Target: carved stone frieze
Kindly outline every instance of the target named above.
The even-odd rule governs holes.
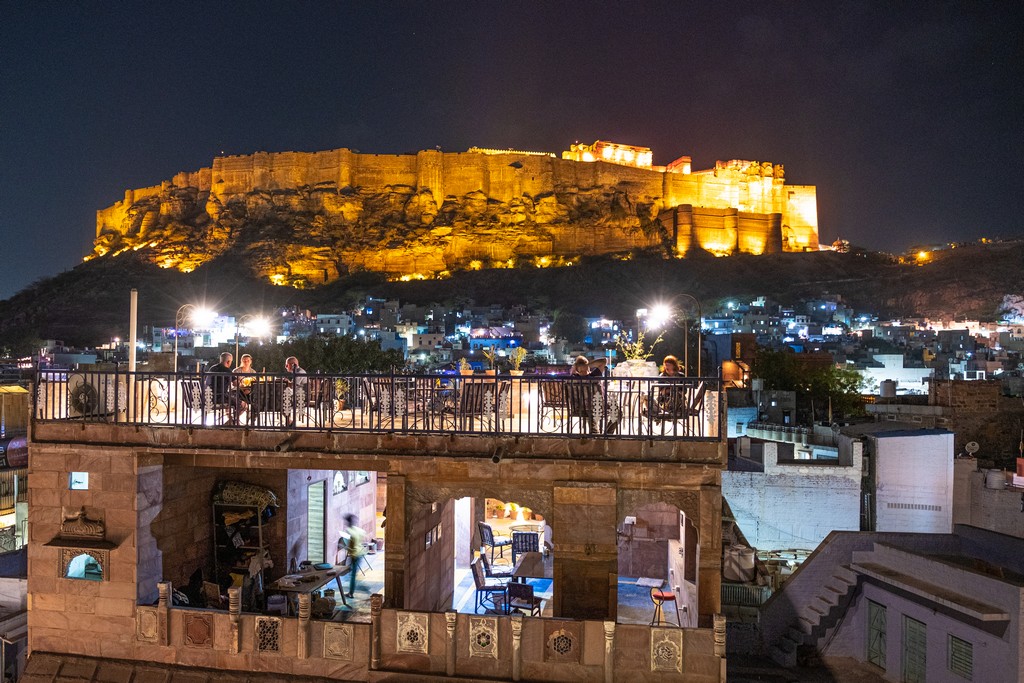
[[[652,628],[650,638],[650,670],[657,672],[669,672],[682,673],[682,648],[683,630],[676,628]]]
[[[545,622],[544,628],[545,632],[545,649],[544,658],[546,662],[557,662],[578,663],[581,658],[581,643],[580,624],[571,622]]]
[[[469,647],[470,657],[477,657],[498,659],[498,630],[497,617],[469,617]]]
[[[400,652],[424,654],[428,654],[429,638],[429,614],[418,613],[399,612],[397,616],[396,643],[396,650]]]
[[[276,617],[262,617],[256,617],[256,629],[255,648],[257,652],[271,652],[276,653],[280,651],[281,635],[281,619]]]
[[[334,659],[348,661],[353,661],[353,652],[354,630],[352,626],[347,624],[329,624],[324,624],[324,633],[323,656],[328,659]]]
[[[191,647],[212,648],[213,646],[214,629],[211,615],[206,614],[190,613],[186,612],[183,616],[184,640],[184,644]]]

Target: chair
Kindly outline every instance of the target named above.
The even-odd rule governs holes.
[[[525,583],[511,582],[507,586],[504,598],[505,604],[505,611],[510,612],[514,610],[525,610],[529,616],[541,616],[541,610],[543,602],[541,598],[535,596],[533,586]]]
[[[363,388],[363,405],[364,413],[369,413],[371,420],[371,425],[382,429],[386,423],[389,428],[394,428],[394,421],[399,416],[404,416],[407,411],[407,399],[405,387],[392,381],[392,377],[363,377],[361,381]],[[374,424],[374,414],[376,414],[376,423]]]
[[[538,534],[534,532],[513,532],[511,541],[512,551],[512,561],[514,565],[520,554],[527,552],[540,552],[539,539]]]
[[[479,613],[480,606],[486,607],[488,602],[490,603],[490,609],[494,611],[499,611],[499,604],[503,601],[507,585],[499,582],[488,582],[485,576],[482,564],[478,558],[471,563],[471,568],[473,575],[476,590],[475,595],[475,613]]]
[[[481,423],[480,430],[494,427],[496,414],[499,428],[500,421],[511,417],[510,404],[511,383],[507,381],[492,382],[486,381],[463,381],[458,389],[458,396],[456,412],[456,428],[460,431],[479,431],[474,429],[474,420],[479,419]],[[495,393],[495,385],[497,385],[497,397]]]
[[[188,413],[188,423],[195,423],[197,419],[202,420],[202,416],[204,397],[204,392],[202,383],[196,378],[186,378],[181,380],[181,395],[184,407]]]
[[[478,529],[482,547],[490,547],[491,555],[491,562],[493,565],[494,559],[494,552],[495,548],[499,549],[499,557],[503,557],[504,547],[512,545],[512,539],[505,537],[496,537],[490,525],[483,522],[478,522]]]
[[[539,422],[541,431],[558,432],[560,423],[565,419],[568,413],[568,407],[564,390],[564,382],[560,380],[539,380]],[[545,418],[547,419],[551,429],[545,428]]]
[[[479,556],[482,562],[486,578],[491,579],[495,579],[503,582],[507,582],[513,578],[512,569],[506,566],[506,568],[501,570],[496,570],[487,558],[487,554],[485,552],[481,552]]]
[[[660,626],[663,619],[663,603],[670,601],[675,609],[677,621],[677,626],[681,627],[681,623],[679,611],[674,592],[667,590],[663,590],[660,588],[652,588],[650,594],[655,607],[654,614],[650,625],[655,626]],[[666,623],[669,623],[666,619]]]
[[[666,423],[673,423],[673,434],[678,432],[676,423],[683,421],[683,434],[690,434],[690,419],[696,417],[697,434],[703,437],[703,421],[700,417],[703,411],[703,404],[706,391],[706,382],[699,382],[696,386],[692,384],[652,385],[646,408],[647,416],[653,424],[658,422],[661,426],[661,434],[665,434]]]

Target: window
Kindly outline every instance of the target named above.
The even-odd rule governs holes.
[[[88,484],[89,476],[88,472],[71,472],[69,476],[69,490],[88,490],[89,486]]]
[[[884,670],[886,666],[886,607],[868,599],[868,617],[867,658],[868,662]]]
[[[903,624],[903,683],[926,683],[926,671],[927,631],[925,623],[904,615]]]
[[[948,643],[948,664],[949,670],[963,677],[968,680],[972,680],[973,664],[973,647],[971,643],[949,634]]]

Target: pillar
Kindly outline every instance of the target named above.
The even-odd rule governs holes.
[[[577,619],[605,619],[614,611],[609,602],[609,574],[617,574],[616,504],[617,488],[611,483],[556,482],[553,493],[554,588],[554,617]]]
[[[384,590],[388,608],[402,609],[404,606],[406,554],[406,477],[399,475],[389,474],[387,480],[387,524],[385,528],[385,586]]]

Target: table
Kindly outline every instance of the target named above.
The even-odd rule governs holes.
[[[330,569],[295,573],[284,576],[267,585],[266,590],[284,594],[293,605],[297,614],[297,602],[299,594],[310,594],[322,588],[333,580],[335,581],[341,598],[342,604],[348,606],[345,594],[341,581],[341,577],[348,574],[351,566],[336,565]]]
[[[524,583],[528,578],[543,579],[553,579],[553,560],[552,555],[545,556],[540,552],[525,552],[520,555],[517,560],[512,572],[512,578]]]

